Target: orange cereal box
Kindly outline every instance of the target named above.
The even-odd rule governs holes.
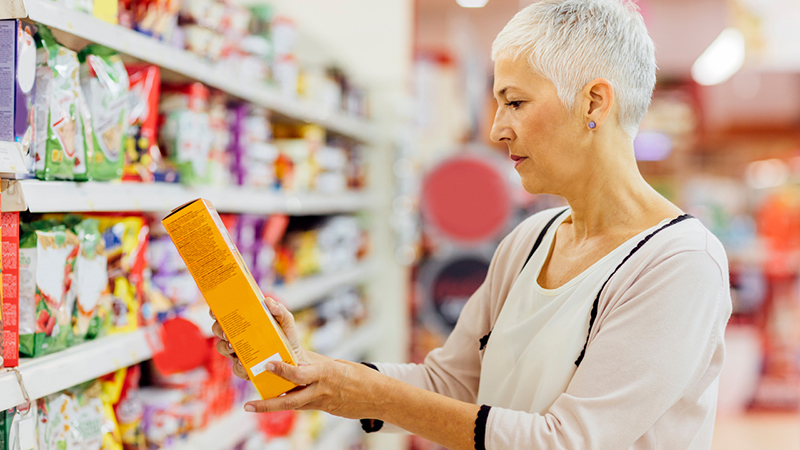
[[[207,200],[198,199],[174,209],[162,222],[178,250],[209,306],[213,312],[256,388],[263,399],[273,398],[294,388],[294,384],[267,371],[266,364],[271,361],[280,361],[297,366],[297,358],[280,326],[267,309],[264,296],[245,264],[214,207]]]

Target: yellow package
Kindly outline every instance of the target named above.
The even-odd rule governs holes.
[[[249,271],[213,206],[206,200],[198,199],[175,209],[162,222],[212,311],[215,315],[252,382],[263,399],[273,398],[295,387],[292,383],[267,371],[266,364],[272,361],[280,361],[297,366],[297,358],[281,328],[266,307],[264,296]]]

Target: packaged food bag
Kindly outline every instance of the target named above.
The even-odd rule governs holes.
[[[79,242],[79,250],[75,264],[75,279],[73,284],[75,303],[73,310],[73,330],[75,343],[96,336],[97,332],[90,333],[91,330],[98,328],[104,317],[98,317],[98,308],[103,297],[109,295],[107,259],[102,235],[99,230],[99,220],[90,218],[82,221],[75,227]]]
[[[130,85],[128,111],[128,126],[125,133],[125,148],[126,160],[123,175],[123,180],[149,182],[153,181],[156,168],[155,158],[160,158],[157,140],[158,118],[158,111],[161,79],[159,67],[154,65],[128,64],[126,68],[128,72]]]
[[[146,302],[146,294],[144,290],[144,277],[143,273],[146,266],[146,249],[148,230],[142,217],[98,217],[100,230],[103,236],[108,264],[107,276],[108,280],[108,287],[111,294],[110,319],[109,334],[132,331],[138,328],[143,315],[146,316],[150,313],[141,311]],[[108,307],[101,302],[101,310]]]
[[[74,274],[74,266],[79,248],[77,237],[63,225],[58,225],[53,221],[42,220],[29,224],[21,224],[20,251],[20,337],[20,354],[31,357],[47,354],[62,350],[71,345],[73,336],[71,324],[72,312],[69,305],[74,305],[72,285]]]
[[[99,382],[94,381],[38,400],[38,438],[39,450],[103,450],[105,423],[104,406],[101,396],[102,388]]]
[[[104,181],[121,178],[125,161],[124,150],[124,134],[128,121],[129,83],[128,74],[120,56],[114,51],[101,45],[91,44],[82,49],[78,54],[81,65],[80,72],[81,84],[91,118],[91,146],[87,147],[86,175],[88,179]]]
[[[34,166],[37,178],[46,179],[81,180],[86,179],[86,147],[85,128],[90,125],[87,119],[88,111],[80,86],[79,77],[80,64],[76,53],[58,44],[48,29],[41,25],[37,31],[37,61],[36,78],[37,88],[34,103]]]

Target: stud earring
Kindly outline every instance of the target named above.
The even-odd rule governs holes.
[[[596,124],[595,121],[590,121],[588,125],[588,126],[590,129],[594,129],[596,128]]]

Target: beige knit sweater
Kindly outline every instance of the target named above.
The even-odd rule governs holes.
[[[718,377],[724,360],[724,330],[731,311],[727,259],[722,245],[697,219],[690,219],[664,229],[643,246],[611,279],[600,298],[598,317],[590,333],[586,355],[566,389],[545,414],[516,411],[493,404],[486,425],[485,447],[489,450],[518,449],[547,450],[697,450],[710,448],[716,410]],[[482,358],[479,342],[492,328],[536,238],[546,223],[558,211],[550,210],[535,215],[523,222],[504,239],[497,249],[484,282],[467,303],[454,330],[442,348],[431,351],[423,364],[376,364],[381,372],[410,384],[460,400],[475,403],[478,395]]]

